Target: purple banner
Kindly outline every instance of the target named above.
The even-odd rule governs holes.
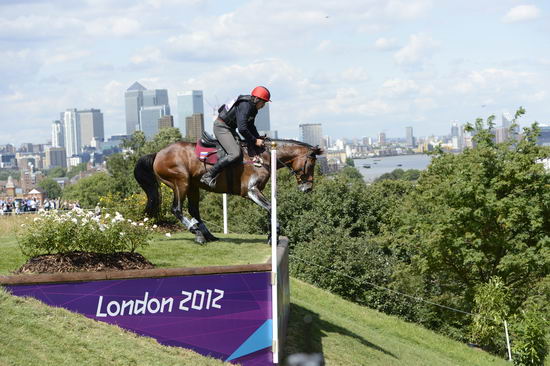
[[[270,272],[246,273],[172,277],[29,285],[5,286],[15,296],[28,296],[36,298],[49,305],[65,308],[96,320],[114,324],[139,334],[157,339],[162,344],[193,349],[199,353],[248,366],[255,365],[272,365],[271,345],[272,339]]]

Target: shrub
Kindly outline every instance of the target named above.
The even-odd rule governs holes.
[[[104,253],[110,253],[126,251],[134,251],[138,248],[147,245],[150,238],[152,229],[148,228],[145,222],[137,222],[130,219],[126,219],[119,213],[112,215],[108,213],[103,215],[94,213],[90,211],[86,212],[80,209],[76,209],[65,213],[54,211],[44,212],[27,224],[23,224],[17,235],[17,240],[23,254],[29,257],[46,254],[66,253],[76,251],[80,251]]]

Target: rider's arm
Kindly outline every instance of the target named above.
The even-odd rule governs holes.
[[[250,103],[245,102],[237,104],[236,115],[237,127],[239,132],[248,143],[254,143],[257,138],[258,137],[254,135],[254,131],[257,135],[257,132],[253,124],[253,121],[255,116],[254,112],[256,111]],[[248,119],[252,116],[252,121],[251,126],[249,126]],[[253,130],[249,127],[253,126]]]

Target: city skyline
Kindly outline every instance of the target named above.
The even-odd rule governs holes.
[[[402,135],[403,128],[410,125],[418,136],[447,134],[450,121],[469,122],[506,112],[513,114],[520,105],[528,111],[521,124],[550,122],[550,105],[544,101],[550,96],[550,50],[546,45],[550,27],[550,4],[542,1],[488,0],[481,5],[473,0],[460,2],[423,0],[324,1],[265,2],[243,1],[215,3],[198,0],[181,0],[137,2],[108,2],[101,0],[70,4],[65,0],[53,0],[49,2],[9,2],[1,4],[0,29],[1,54],[0,71],[1,144],[44,141],[50,133],[49,125],[59,111],[68,108],[100,108],[104,114],[106,136],[126,133],[123,91],[136,80],[151,89],[167,89],[169,99],[175,101],[177,92],[184,90],[204,90],[205,111],[263,84],[272,92],[271,128],[286,138],[297,137],[299,123],[322,123],[326,134],[337,137],[375,136],[382,131],[388,136]],[[205,129],[211,129],[210,117],[205,113]],[[250,19],[245,26],[239,19]]]

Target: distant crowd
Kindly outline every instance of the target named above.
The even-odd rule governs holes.
[[[0,200],[0,215],[33,213],[42,210],[64,209],[69,210],[76,207],[80,208],[79,202],[72,202],[50,199],[40,200],[35,198],[27,199],[18,199],[12,199]]]

